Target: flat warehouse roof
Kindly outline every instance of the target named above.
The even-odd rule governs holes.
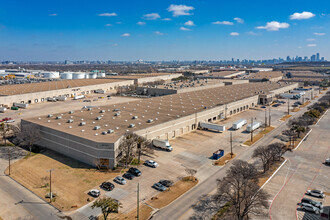
[[[8,85],[0,86],[0,95],[14,95],[32,93],[48,91],[55,90],[71,88],[87,86],[94,85],[110,83],[119,82],[124,80],[112,79],[108,79],[102,78],[100,79],[83,79],[63,80],[53,81],[36,83],[22,84]]]
[[[207,76],[213,76],[217,77],[222,76],[224,77],[225,76],[231,75],[235,73],[241,72],[243,71],[215,71],[217,72],[213,72],[208,75],[204,75]],[[196,77],[198,77],[197,75]]]
[[[126,131],[137,131],[154,125],[163,123],[196,113],[221,105],[229,103],[253,96],[257,95],[261,92],[268,92],[288,85],[288,83],[276,83],[265,82],[260,83],[233,85],[184,93],[145,99],[124,103],[93,108],[90,110],[86,109],[75,111],[72,115],[68,112],[61,114],[57,114],[50,118],[43,116],[25,120],[30,121],[40,125],[54,129],[77,136],[99,142],[104,142],[115,143]],[[115,133],[103,135],[100,133],[109,129],[113,129]],[[116,112],[115,109],[119,110],[121,116],[115,116]],[[85,126],[79,126],[80,122],[86,122]],[[94,130],[94,126],[100,126],[100,130]],[[128,127],[131,124],[135,124],[133,128]],[[71,123],[67,123],[69,119],[74,121]],[[149,118],[153,120],[151,123],[148,123]],[[57,115],[62,117],[56,120]],[[100,120],[96,119],[100,116]]]
[[[137,79],[151,77],[163,76],[170,75],[174,75],[171,73],[151,73],[147,74],[135,74],[125,75],[109,76],[106,78],[119,79]],[[178,73],[177,74],[181,74],[179,73]],[[175,74],[177,73],[173,73]]]
[[[253,79],[261,79],[265,78],[268,79],[275,78],[283,76],[283,73],[279,71],[260,71],[262,72],[253,73],[249,73],[251,74],[242,77],[242,78]]]

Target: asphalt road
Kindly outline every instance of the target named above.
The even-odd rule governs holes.
[[[4,174],[4,171],[8,164],[7,160],[1,157],[0,160],[0,216],[5,220],[27,219],[40,220],[45,220],[43,219],[52,220],[56,220],[61,219],[56,215],[61,215],[57,210],[25,188]]]
[[[153,219],[158,220],[163,220],[172,219],[178,219],[182,220],[185,219],[189,219],[195,215],[193,207],[199,204],[201,198],[205,197],[215,192],[216,188],[216,180],[225,176],[227,171],[231,165],[232,161],[230,161],[227,165],[221,168],[211,176],[198,184],[198,185],[183,195],[166,207],[162,209],[154,215]],[[240,153],[234,160],[237,159],[248,161],[251,159],[254,149],[258,146],[264,145],[268,145],[274,141],[276,136],[281,134],[283,130],[287,129],[287,123],[283,123],[257,142],[252,146],[247,148],[245,151]],[[298,117],[304,113],[307,108],[306,107],[301,110],[293,115],[292,118]],[[313,103],[317,100],[313,100],[312,103]]]

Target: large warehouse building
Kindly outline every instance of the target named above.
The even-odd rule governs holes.
[[[22,120],[22,123],[31,123],[39,126],[42,133],[42,139],[39,144],[43,146],[71,157],[91,165],[94,165],[100,161],[107,163],[111,167],[115,166],[120,155],[119,148],[121,137],[128,131],[136,133],[149,139],[159,138],[164,139],[172,139],[197,129],[199,121],[217,121],[228,116],[239,113],[257,105],[259,101],[259,95],[272,93],[274,95],[288,91],[298,86],[297,84],[265,82],[263,83],[257,83],[223,86],[215,88],[152,98],[119,104],[81,110],[73,112],[68,112],[52,116],[51,115]]]

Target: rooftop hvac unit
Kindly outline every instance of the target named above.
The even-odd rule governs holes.
[[[46,117],[50,118],[53,117],[53,116],[54,115],[50,114]]]
[[[138,119],[138,116],[133,116],[132,119]]]
[[[96,120],[101,120],[103,118],[99,116],[100,117],[96,117]]]
[[[153,119],[148,119],[147,123],[148,122],[149,123],[153,122]]]
[[[73,123],[74,120],[72,119],[70,119],[66,122],[69,123]]]
[[[127,127],[131,128],[135,127],[135,124],[131,124]]]
[[[116,112],[118,113],[115,113],[115,116],[120,116],[120,112]]]
[[[116,112],[120,111],[120,109],[115,109],[112,111]]]
[[[114,132],[114,130],[110,129],[108,129],[108,133],[110,134]]]
[[[107,131],[103,131],[102,134],[103,135],[105,135],[109,133]]]
[[[69,114],[73,114],[75,112],[73,111],[69,111]]]
[[[83,126],[86,125],[86,122],[81,122],[80,121],[79,126]]]
[[[100,113],[105,113],[105,110],[100,110]]]
[[[100,128],[100,126],[96,126],[92,129],[97,130],[101,129]]]
[[[88,111],[91,111],[92,109],[93,108],[88,108]]]
[[[63,117],[61,116],[57,116],[56,119],[61,119]]]

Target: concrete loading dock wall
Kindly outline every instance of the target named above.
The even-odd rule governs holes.
[[[96,108],[89,111],[87,110],[77,111],[73,114],[65,113],[61,114],[62,118],[57,120],[55,118],[50,119],[45,116],[25,120],[47,128],[42,128],[44,140],[51,139],[55,146],[49,146],[46,140],[42,145],[69,155],[83,162],[93,165],[92,161],[96,158],[105,159],[98,148],[102,142],[109,145],[105,148],[114,149],[114,153],[108,156],[110,167],[114,167],[117,161],[115,159],[118,155],[118,148],[120,140],[126,131],[130,131],[144,136],[149,139],[158,138],[171,139],[196,129],[200,121],[213,122],[248,109],[258,104],[259,91],[272,92],[278,92],[287,91],[299,85],[295,84],[291,85],[285,84],[271,83],[258,83],[228,86],[196,91],[187,93],[164,96]],[[85,152],[84,156],[80,156],[76,151],[65,152],[70,147]],[[114,129],[114,133],[101,136],[101,132],[107,129]],[[119,117],[113,116],[116,108],[121,109],[121,113]],[[83,117],[86,124],[85,126],[77,126]],[[65,123],[73,116],[74,123]],[[100,130],[92,130],[95,125],[100,126]],[[103,120],[94,120],[102,114]],[[154,120],[151,124],[146,121],[150,118]],[[132,129],[128,125],[132,123],[136,125]],[[93,150],[85,146],[95,146]],[[73,145],[72,140],[78,140]],[[61,143],[57,146],[55,143]],[[138,118],[134,119],[136,115]]]
[[[30,93],[11,95],[0,96],[0,106],[6,105],[11,106],[14,102],[21,103],[32,103],[30,104],[46,101],[48,97],[66,96],[69,97],[82,94],[83,95],[92,93],[94,90],[101,89],[105,91],[113,91],[116,87],[120,86],[133,85],[135,81],[131,80],[124,80],[122,81],[118,81],[107,83],[101,84],[97,84],[85,86],[75,87],[63,89],[43,91]],[[37,82],[34,86],[38,86]],[[30,83],[26,85],[31,85]],[[16,85],[11,85],[14,86]]]

